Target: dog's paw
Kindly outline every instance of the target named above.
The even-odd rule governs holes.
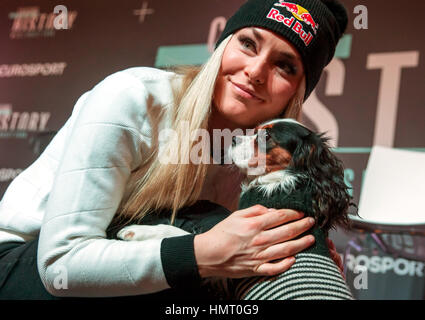
[[[131,225],[122,229],[117,233],[117,237],[120,239],[128,241],[134,240],[133,239],[136,234],[135,230],[133,230],[135,226]]]
[[[160,239],[188,234],[190,234],[182,229],[169,225],[159,224],[161,225],[132,225],[122,228],[117,234],[117,238],[128,241],[138,241],[150,239]]]

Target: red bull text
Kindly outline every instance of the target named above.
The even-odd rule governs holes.
[[[268,12],[267,18],[274,20],[280,23],[282,23],[289,28],[294,32],[299,35],[300,38],[302,39],[306,46],[308,46],[314,37],[310,32],[306,32],[303,28],[303,25],[298,21],[296,21],[295,17],[288,18],[281,14],[278,9],[272,8],[269,13]]]

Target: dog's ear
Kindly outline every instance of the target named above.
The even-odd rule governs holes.
[[[309,178],[309,183],[312,191],[313,209],[319,224],[326,232],[337,224],[347,228],[349,227],[348,210],[351,204],[351,197],[348,192],[349,188],[345,183],[344,178],[344,167],[342,162],[331,150],[328,144],[329,139],[323,134],[316,134],[312,131],[309,135],[305,135],[297,147],[293,155],[293,165],[295,169],[306,174]]]
[[[297,136],[297,141],[295,141],[295,148],[292,154],[292,165],[296,171],[306,172],[310,172],[310,170],[314,170],[315,165],[319,159],[320,155],[322,151],[318,138],[314,133],[308,130],[302,130]]]

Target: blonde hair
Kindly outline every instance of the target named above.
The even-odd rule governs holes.
[[[122,202],[114,219],[115,223],[122,224],[141,219],[151,212],[162,209],[171,209],[171,224],[175,219],[177,211],[181,208],[195,203],[198,199],[204,183],[208,164],[202,163],[196,164],[179,161],[175,164],[165,164],[160,162],[157,149],[151,156],[132,176],[130,183],[131,193]],[[216,81],[221,65],[221,61],[224,50],[231,37],[231,34],[219,45],[210,58],[202,67],[186,67],[174,69],[178,73],[183,74],[183,79],[180,87],[174,91],[175,104],[172,110],[172,128],[177,134],[178,142],[188,138],[184,132],[194,133],[199,129],[208,129],[208,121],[211,110],[212,100]],[[179,143],[170,138],[163,147],[165,154],[178,155],[189,155],[193,145],[200,143],[191,138],[189,143]],[[283,113],[284,117],[299,119],[305,89],[305,85],[300,88]],[[181,126],[182,121],[189,124],[189,131]],[[202,150],[209,150],[209,148],[202,148]]]
[[[301,122],[302,108],[304,100],[305,91],[306,87],[306,83],[305,76],[303,76],[299,84],[296,92],[288,104],[288,105],[284,110],[280,116],[282,118],[291,118]]]

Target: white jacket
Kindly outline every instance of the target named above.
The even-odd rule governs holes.
[[[138,67],[118,72],[109,76],[79,98],[71,116],[37,160],[11,182],[0,204],[0,242],[18,241],[25,242],[39,235],[38,266],[42,281],[49,292],[58,296],[105,296],[132,295],[156,292],[170,287],[171,279],[166,277],[166,269],[174,266],[162,266],[161,254],[175,254],[176,259],[183,259],[184,254],[192,265],[178,275],[174,270],[170,274],[181,277],[196,277],[196,264],[193,251],[193,235],[173,238],[173,244],[166,250],[161,247],[161,239],[130,242],[106,239],[106,230],[112,219],[122,198],[128,192],[127,183],[133,170],[139,166],[152,151],[152,128],[159,130],[170,127],[168,113],[159,123],[157,116],[159,110],[172,108],[173,104],[172,82],[182,80],[173,73],[155,69]],[[67,273],[68,289],[55,288],[55,279],[61,270]],[[182,252],[170,253],[180,247]]]

